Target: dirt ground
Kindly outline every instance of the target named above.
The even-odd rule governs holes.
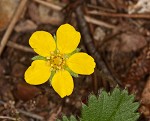
[[[149,0],[6,0],[1,0],[0,3],[0,76],[0,121],[18,120],[19,121],[55,121],[56,118],[60,118],[64,115],[70,116],[72,114],[79,118],[80,115],[82,103],[86,103],[88,99],[88,95],[91,93],[98,94],[100,89],[104,89],[110,91],[117,85],[122,89],[127,88],[129,92],[136,95],[136,101],[139,101],[141,105],[138,110],[141,115],[139,121],[150,121],[150,78],[149,74],[150,70],[150,43],[150,4]],[[74,26],[80,32],[82,36],[80,44],[81,51],[87,52],[89,54],[95,59],[97,65],[93,74],[89,76],[79,76],[78,78],[74,78],[75,87],[72,95],[61,99],[58,95],[47,82],[38,86],[33,86],[26,83],[24,79],[24,72],[30,65],[32,61],[31,58],[36,55],[30,47],[28,41],[31,34],[37,30],[44,30],[54,34],[59,26],[64,23],[68,23]]]

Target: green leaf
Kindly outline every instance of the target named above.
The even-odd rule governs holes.
[[[70,121],[77,121],[77,119],[72,115],[71,114]]]
[[[31,59],[34,60],[47,60],[46,57],[45,57],[38,55],[39,56],[35,56]]]
[[[88,107],[87,105],[83,105],[82,108],[82,116],[81,121],[136,121],[139,117],[139,113],[136,112],[139,106],[139,104],[138,102],[134,102],[134,96],[132,95],[128,95],[128,92],[125,90],[121,91],[117,88],[115,88],[111,94],[107,93],[106,91],[102,91],[100,95],[97,97],[94,95],[90,95],[89,98],[88,103]]]
[[[57,119],[57,121],[77,121],[77,120],[72,114],[71,117],[69,119],[65,116],[63,116],[62,120]]]

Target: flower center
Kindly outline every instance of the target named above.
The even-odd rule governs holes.
[[[56,53],[51,53],[51,55],[48,59],[49,64],[50,62],[51,69],[55,71],[58,70],[63,69],[66,62],[66,60],[63,55],[58,52]]]
[[[63,61],[63,58],[59,57],[61,56],[57,56],[53,58],[53,60],[54,64],[59,66],[59,64],[60,66]]]

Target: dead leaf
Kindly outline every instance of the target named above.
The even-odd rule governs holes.
[[[3,31],[5,28],[6,30],[6,28],[8,25],[17,7],[19,2],[19,0],[1,0],[0,3],[0,31]]]
[[[41,94],[41,90],[35,86],[27,84],[28,83],[19,83],[18,85],[17,83],[17,88],[16,93],[15,93],[17,98],[22,100],[27,101],[32,99],[36,96],[40,94]]]
[[[64,20],[64,16],[63,16],[62,12],[57,11],[53,11],[53,10],[45,6],[41,5],[37,6],[35,3],[31,3],[29,6],[29,15],[33,21],[34,20],[37,24],[47,24],[58,25],[62,24],[63,20]]]
[[[120,47],[119,51],[120,50],[121,50],[125,52],[128,52],[135,51],[144,47],[144,45],[145,47],[147,43],[145,39],[142,35],[133,33],[125,33],[121,35],[121,40],[119,48]]]
[[[29,20],[23,20],[25,21],[21,21],[16,25],[15,30],[17,32],[25,32],[33,30],[36,30],[37,26],[33,21]]]

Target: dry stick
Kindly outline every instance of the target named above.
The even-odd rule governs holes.
[[[33,51],[34,50],[30,48],[22,45],[17,44],[11,41],[8,41],[7,46],[20,50],[27,52],[36,53]]]
[[[48,2],[41,0],[32,0],[38,3],[53,9],[58,11],[62,10],[62,7]]]
[[[98,25],[103,26],[107,28],[114,29],[116,29],[116,26],[110,24],[96,19],[94,18],[88,17],[90,16],[85,16],[85,20],[90,23]],[[46,6],[55,10],[58,10],[59,11],[63,9],[63,7],[58,5],[55,5],[51,3],[45,1],[39,0],[32,0],[38,3]]]
[[[111,8],[116,9],[117,9],[115,2],[114,2],[111,0],[106,0],[108,4],[109,7],[109,4]],[[116,1],[116,3],[117,3],[117,2]]]
[[[87,7],[89,7],[93,9],[97,9],[102,11],[115,13],[117,11],[114,9],[101,7],[102,6],[96,6],[91,4],[87,4]]]
[[[35,119],[43,121],[44,119],[44,118],[36,114],[30,113],[32,112],[27,112],[23,110],[18,109],[18,112],[23,114],[24,115],[29,116],[27,117],[31,117]]]
[[[111,13],[99,11],[94,11],[96,10],[92,11],[88,11],[87,13],[93,15],[105,16],[112,17],[118,17],[131,18],[137,18],[150,19],[150,15],[148,14],[131,14],[117,13]]]
[[[0,119],[4,119],[16,121],[16,119],[11,117],[5,116],[0,116]]]
[[[96,19],[88,16],[84,16],[85,20],[90,23],[94,24],[108,28],[112,29],[116,29],[116,26],[112,25],[102,21]]]
[[[92,41],[92,36],[91,38],[90,33],[88,27],[88,26],[84,18],[84,16],[81,6],[78,6],[76,9],[76,13],[78,21],[79,26],[81,31],[82,36],[83,34],[83,39],[88,51],[90,52],[88,53],[94,57],[97,64],[97,67],[101,70],[103,74],[107,76],[107,78],[110,82],[111,83],[110,87],[111,86],[115,87],[117,83],[120,85],[122,85],[120,81],[117,78],[113,77],[111,73],[108,69],[105,63],[102,59],[101,55],[97,52],[95,46]]]
[[[18,19],[24,9],[25,6],[28,0],[21,0],[21,1],[17,9],[13,18],[12,19],[12,20],[9,25],[1,41],[0,46],[0,57],[7,43],[9,37]]]

